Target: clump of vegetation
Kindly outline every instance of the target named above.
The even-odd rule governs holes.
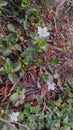
[[[59,9],[56,5],[48,11],[45,7],[44,0],[38,0],[34,1],[28,0],[1,0],[0,3],[0,109],[0,130],[5,130],[11,129],[18,130],[69,130],[73,129],[73,118],[72,120],[73,112],[72,108],[73,106],[73,77],[72,79],[73,71],[73,55],[72,47],[73,49],[72,42],[72,22],[70,18],[66,15],[62,15],[63,12],[57,15],[56,9]]]

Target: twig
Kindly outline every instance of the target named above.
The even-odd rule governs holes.
[[[17,85],[20,79],[18,79],[10,90],[9,94],[5,96],[3,100],[1,101],[4,102],[11,94],[11,93],[16,85]]]
[[[28,130],[32,130],[27,126],[17,122],[8,121],[4,119],[0,118],[0,121],[4,122],[4,123],[9,125],[13,130],[18,130],[15,126],[10,123],[21,125],[19,126],[22,126]]]
[[[52,45],[48,44],[49,48],[53,49],[64,54],[72,53],[73,51],[70,49],[69,49],[65,51],[63,51],[63,49]]]
[[[8,121],[4,119],[0,118],[0,121],[4,122],[4,123],[9,125],[13,130],[19,130],[17,128]]]
[[[63,7],[64,4],[66,0],[61,0],[57,7],[56,12],[56,18],[58,16],[60,11]]]
[[[23,127],[27,129],[28,130],[32,130],[27,126],[17,122],[11,122],[17,124],[18,124],[18,125]]]
[[[59,51],[65,53],[61,48],[48,44],[49,48],[53,49],[57,51]]]
[[[43,114],[46,108],[45,96],[44,98],[44,106],[42,111],[42,115]]]
[[[71,6],[72,5],[70,5],[65,12],[66,15],[69,10],[70,10]]]
[[[54,21],[55,29],[57,28],[56,24],[56,20],[54,16],[52,15]]]

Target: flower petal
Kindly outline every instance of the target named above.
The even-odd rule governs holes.
[[[16,112],[15,115],[18,116],[19,114],[19,112]]]
[[[19,114],[19,112],[14,112],[11,114],[9,114],[10,119],[12,120],[10,121],[17,121],[17,118]]]
[[[48,90],[55,90],[56,85],[53,81],[52,83],[48,82],[47,85],[48,83]]]
[[[40,38],[44,38],[49,36],[50,34],[51,33],[47,32],[47,27],[42,27],[44,28],[38,27],[38,33]]]
[[[47,31],[47,27],[43,27],[42,30],[45,34]]]
[[[42,32],[42,28],[40,27],[38,27],[38,34],[41,34]]]

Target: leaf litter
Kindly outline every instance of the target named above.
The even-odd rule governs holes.
[[[8,113],[16,111],[23,111],[25,105],[25,108],[28,102],[29,104],[28,110],[29,109],[40,107],[42,113],[46,113],[47,109],[47,101],[51,101],[51,100],[56,103],[53,104],[56,104],[55,108],[56,110],[57,102],[59,100],[63,100],[62,104],[59,102],[60,106],[61,105],[66,101],[67,103],[68,97],[72,98],[73,88],[73,49],[72,28],[72,21],[68,16],[60,14],[59,16],[55,14],[55,9],[53,8],[49,10],[44,10],[40,5],[36,4],[41,12],[42,22],[43,20],[43,25],[41,26],[37,25],[40,24],[41,20],[39,21],[38,15],[36,16],[32,12],[37,10],[31,10],[30,16],[29,14],[27,18],[28,19],[26,19],[28,27],[24,27],[27,26],[22,24],[26,21],[18,15],[19,18],[11,16],[10,17],[3,15],[2,16],[0,22],[1,23],[0,34],[2,34],[0,37],[4,37],[4,40],[0,42],[4,44],[7,43],[6,44],[6,48],[7,50],[9,48],[10,52],[7,51],[7,55],[3,53],[3,49],[5,49],[4,45],[0,48],[2,49],[0,52],[1,53],[0,57],[1,63],[0,62],[0,67],[3,67],[3,68],[0,72],[0,104],[1,112],[3,108],[3,111],[7,110]],[[7,62],[6,65],[5,71],[4,69],[4,65],[7,58],[10,58],[11,62],[16,64],[15,62],[18,58],[21,64],[21,65],[19,69],[15,68],[17,72],[14,72],[12,64],[10,66],[10,71],[7,67],[7,64],[10,65]],[[11,40],[9,39],[7,40],[8,36],[9,37],[9,33],[11,36]],[[35,116],[39,115],[34,112],[29,112],[35,114]],[[22,9],[20,13],[23,14],[24,10]],[[42,41],[39,41],[38,35],[38,33],[41,40]],[[12,79],[15,78],[13,84],[11,79]],[[8,78],[8,75],[11,75],[11,78]],[[31,126],[28,127],[25,128],[27,129],[31,128]],[[3,114],[2,113],[1,118],[3,118]],[[44,29],[46,34],[43,33]],[[15,43],[17,45],[14,45],[14,41]],[[40,42],[40,43],[41,44],[36,44]],[[37,120],[36,118],[36,122],[38,122]],[[33,44],[29,44],[32,43],[33,41]],[[12,38],[15,37],[15,39]],[[6,113],[5,116],[7,116]],[[43,41],[44,38],[44,43]],[[47,49],[42,49],[45,48]],[[30,110],[33,111],[35,110]],[[64,121],[65,123],[65,118]],[[49,125],[48,128],[50,127]]]

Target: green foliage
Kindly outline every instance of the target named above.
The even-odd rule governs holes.
[[[72,105],[68,105],[65,101],[64,103],[61,99],[59,99],[55,101],[49,100],[51,101],[47,101],[46,108],[44,112],[45,113],[42,113],[42,109],[39,108],[41,107],[38,101],[38,106],[34,107],[32,106],[28,103],[25,105],[24,110],[20,115],[22,115],[22,118],[24,114],[24,117],[26,117],[26,120],[24,120],[24,118],[21,119],[25,121],[22,121],[27,124],[29,128],[32,128],[34,130],[38,129],[39,130],[50,128],[55,130],[58,129],[56,130],[64,129],[68,129],[73,128],[73,120],[72,116],[73,112]]]
[[[10,100],[13,104],[15,106],[19,106],[19,105],[24,103],[25,96],[24,92],[25,94],[25,89],[21,89],[23,90],[19,93],[14,93],[10,96]]]
[[[22,0],[23,4],[28,4],[29,0]]]
[[[42,75],[43,80],[46,81],[48,80],[48,74],[44,73]]]
[[[52,61],[53,64],[58,64],[59,63],[59,59],[57,58],[53,58]]]
[[[40,58],[39,57],[36,61],[35,65],[39,67],[42,65],[42,59]]]
[[[10,124],[7,120],[3,119],[0,118],[0,126],[1,130],[9,130],[7,129],[12,130],[16,130],[15,126]]]
[[[35,58],[35,53],[37,52],[38,46],[31,43],[29,43],[28,48],[25,50],[24,51],[22,54],[23,59],[24,57],[24,62],[23,60],[24,64],[25,64],[29,65],[27,64],[31,65]]]
[[[15,32],[15,30],[13,24],[8,24],[7,26],[9,31],[11,32]]]
[[[8,5],[7,4],[7,2],[3,0],[0,0],[0,7]]]
[[[3,30],[3,22],[4,24],[4,28],[3,32],[0,32],[0,76],[4,77],[8,80],[6,81],[15,85],[17,79],[20,79],[20,83],[16,85],[14,91],[11,91],[9,97],[3,97],[8,95],[3,95],[0,91],[0,94],[2,94],[3,98],[9,98],[9,102],[12,106],[13,104],[14,109],[19,110],[17,109],[18,107],[20,111],[19,111],[20,115],[18,118],[19,123],[18,123],[19,129],[20,130],[27,130],[27,127],[32,130],[40,130],[44,129],[57,130],[70,130],[73,126],[73,93],[68,84],[64,84],[64,86],[63,87],[61,81],[58,70],[55,70],[55,75],[51,66],[58,65],[60,60],[55,56],[51,58],[51,65],[46,64],[46,63],[47,62],[43,63],[43,59],[46,59],[47,55],[45,58],[42,56],[43,52],[47,52],[48,48],[47,39],[43,38],[41,39],[39,38],[37,30],[38,26],[40,26],[44,25],[41,15],[40,11],[36,5],[37,4],[32,5],[30,0],[0,0],[0,15],[1,20],[3,20],[2,24],[0,26]],[[25,103],[27,102],[25,94],[25,90],[23,84],[21,84],[21,81],[24,80],[24,73],[29,71],[26,69],[30,67],[35,64],[36,68],[45,68],[44,64],[47,66],[47,70],[45,69],[44,70],[40,69],[40,76],[36,78],[38,78],[41,82],[53,82],[53,78],[57,80],[57,87],[59,86],[60,90],[58,94],[52,92],[48,93],[49,99],[50,100],[46,101],[47,97],[43,98],[43,99],[38,95],[34,96],[37,101],[37,106],[31,105],[31,102]],[[3,118],[8,119],[8,115],[10,110],[8,111],[5,111],[1,109],[0,112],[0,117]],[[37,0],[33,2],[43,5],[44,1],[45,0]],[[65,91],[68,97],[64,102],[63,96],[64,92],[62,91]],[[6,104],[3,104],[3,108],[6,106],[10,109],[8,103],[6,102]],[[4,124],[1,130],[7,129],[7,126]],[[41,91],[42,87],[40,83],[40,87],[34,88]],[[38,54],[42,54],[40,58]],[[50,99],[52,96],[53,100]],[[45,106],[44,103],[44,99],[45,101]],[[22,123],[20,126],[19,122],[20,123]],[[49,68],[50,71],[48,71]],[[33,70],[28,70],[31,71]],[[7,83],[6,85],[7,88]],[[23,110],[22,108],[23,105]]]
[[[49,73],[44,72],[44,74],[43,72],[41,76],[42,78],[45,82],[52,82],[53,80],[53,76]]]

